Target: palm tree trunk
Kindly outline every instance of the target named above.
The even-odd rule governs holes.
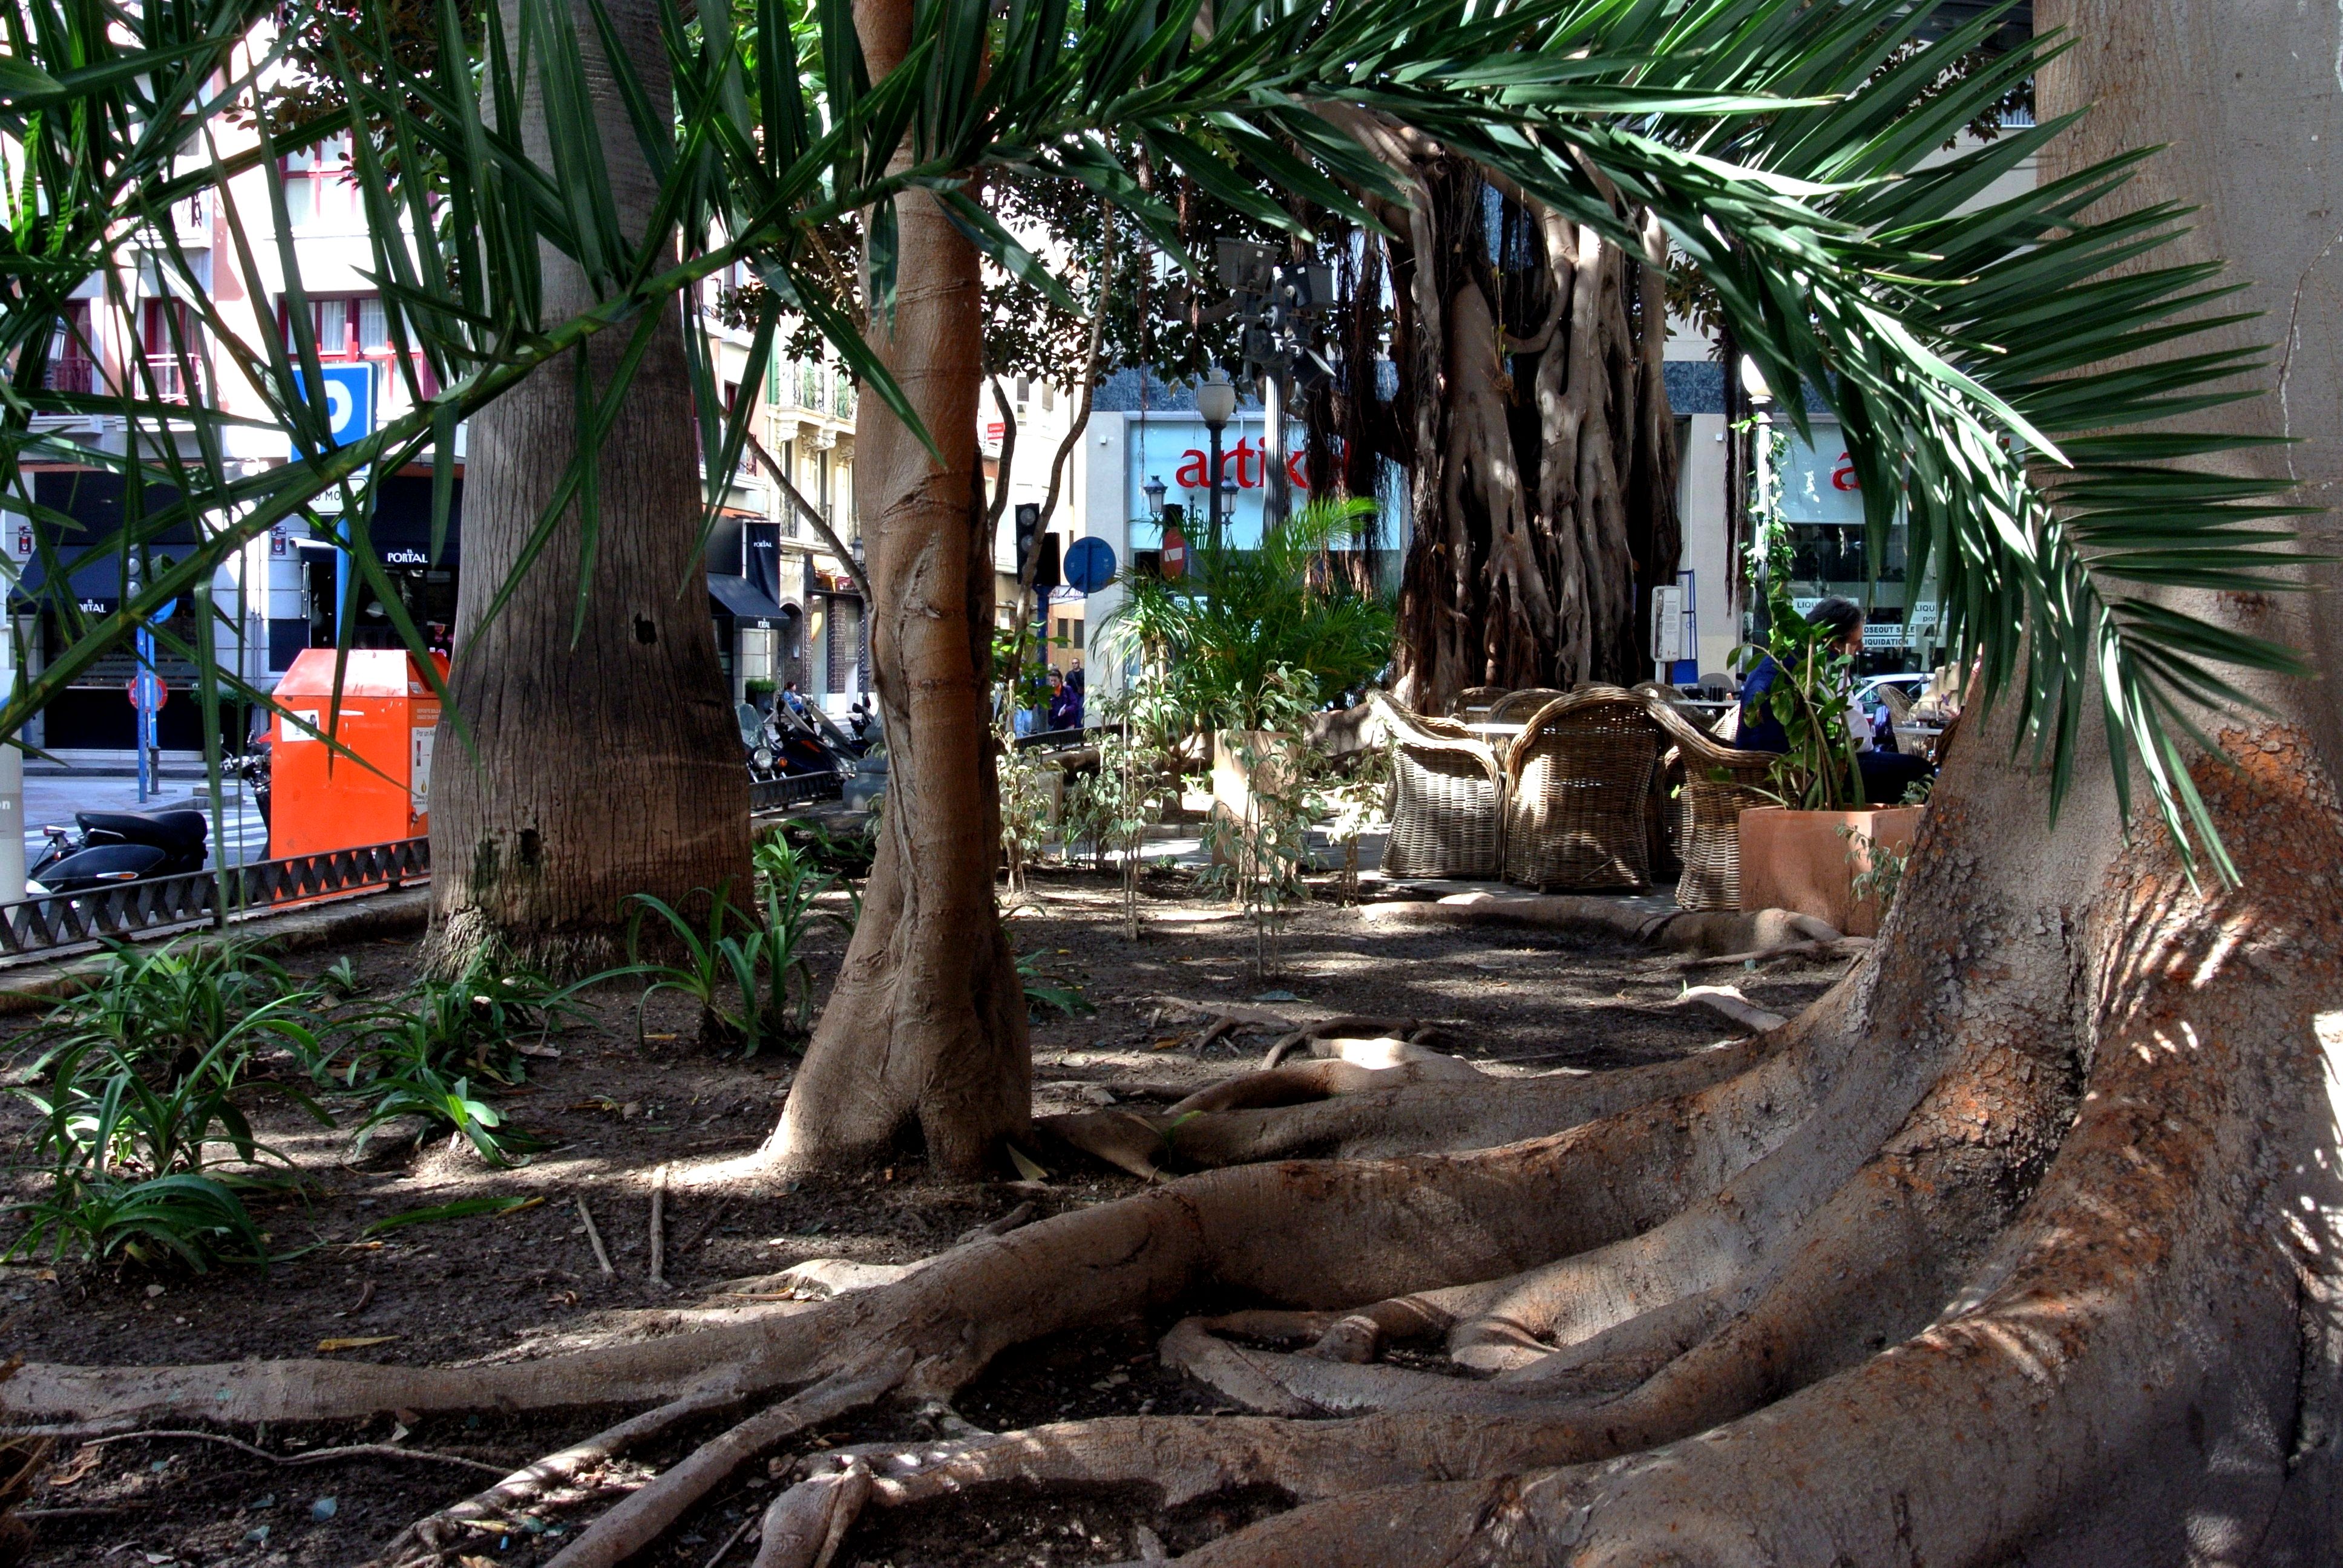
[[[699,467],[679,305],[671,299],[594,465],[601,522],[588,570],[581,513],[574,503],[501,613],[488,614],[578,448],[577,356],[553,362],[471,419],[465,499],[466,568],[460,587],[452,688],[469,743],[451,731],[442,745],[431,819],[435,875],[433,961],[448,968],[491,943],[561,971],[599,967],[617,950],[628,894],[649,891],[674,903],[748,875],[747,786],[701,580]],[[640,233],[656,192],[583,1],[572,7],[620,223]],[[609,0],[609,18],[654,104],[667,101],[668,69],[650,0]],[[543,246],[544,319],[560,321],[593,302],[593,290],[576,263]],[[599,391],[626,347],[622,330],[597,337],[584,351],[588,381]],[[541,95],[532,85],[523,136],[532,157],[551,162]]]

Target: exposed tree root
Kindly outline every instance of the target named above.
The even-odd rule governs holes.
[[[1391,1039],[1337,1041],[1343,1046],[1363,1048],[1356,1052],[1245,1074],[1200,1091],[1173,1104],[1166,1115],[1281,1106],[1423,1082],[1486,1082],[1487,1075],[1462,1059],[1433,1052]]]
[[[1558,1133],[1495,1149],[1390,1161],[1238,1165],[966,1244],[797,1315],[690,1336],[691,1374],[664,1341],[553,1364],[467,1371],[469,1402],[576,1402],[650,1384],[653,1366],[712,1405],[829,1380],[737,1427],[621,1503],[556,1560],[565,1568],[612,1563],[650,1540],[732,1469],[843,1400],[950,1394],[1009,1343],[1159,1309],[1207,1283],[1280,1306],[1179,1324],[1164,1356],[1267,1416],[1079,1422],[954,1442],[863,1448],[871,1504],[930,1503],[980,1486],[1146,1484],[1172,1505],[1232,1488],[1276,1488],[1299,1505],[1187,1558],[1212,1568],[1374,1563],[1786,1563],[1889,1561],[1909,1541],[1940,1562],[2175,1560],[2185,1519],[2264,1519],[2275,1505],[2305,1362],[2294,1316],[2302,1294],[2269,1219],[2304,1194],[2321,1215],[2343,1210],[2330,1171],[2272,1140],[2343,1028],[2311,1029],[2306,996],[2343,994],[2342,889],[2301,920],[2237,900],[2212,919],[2180,879],[2105,869],[2136,892],[2088,920],[1994,907],[1896,967],[1873,957],[1781,1038],[1706,1054],[1741,1059],[1735,1076],[1634,1102]],[[0,1386],[10,1414],[106,1421],[171,1396],[227,1391],[225,1369],[99,1374],[27,1366]],[[760,1562],[818,1564],[845,1531],[856,1484],[825,1455],[820,1477],[775,1501]],[[238,1369],[229,1419],[283,1418],[254,1401],[398,1399],[445,1372],[333,1367],[343,1386],[298,1390],[287,1368]],[[1419,1084],[1253,1115],[1290,1116],[1443,1093],[1544,1091],[1538,1080],[1502,1085]],[[1482,1378],[1371,1363],[1399,1342],[1440,1342]],[[2038,970],[2024,985],[1965,956],[2025,929]],[[2177,1490],[2157,1460],[2224,1434]],[[1949,871],[1924,840],[1912,890]],[[2217,1176],[2258,1171],[2267,1199]],[[1307,1353],[1247,1347],[1242,1338],[1310,1344]],[[1345,1064],[1337,1047],[1287,1073]],[[2318,864],[2343,863],[2332,836],[2318,839]]]
[[[1684,953],[1763,952],[1804,942],[1841,940],[1841,934],[1820,919],[1776,909],[1745,913],[1682,911],[1657,915],[1626,907],[1615,900],[1561,895],[1518,897],[1473,893],[1450,896],[1433,902],[1393,902],[1361,906],[1362,917],[1374,923],[1403,922],[1566,930],[1624,937]]]
[[[1395,1038],[1421,1046],[1462,1042],[1465,1036],[1462,1026],[1412,1018],[1359,1015],[1341,1015],[1284,1035],[1266,1051],[1262,1065],[1264,1070],[1275,1069],[1293,1050],[1305,1050],[1314,1056],[1326,1057],[1331,1051],[1319,1049],[1321,1043],[1342,1040]]]
[[[1545,1445],[1552,1422],[1504,1415],[1435,1412],[1332,1421],[1242,1416],[1115,1417],[1061,1423],[942,1444],[865,1444],[819,1457],[818,1467],[860,1461],[873,1468],[873,1501],[890,1506],[909,1505],[995,1485],[1071,1487],[1135,1484],[1154,1488],[1167,1508],[1232,1490],[1272,1488],[1305,1502],[1447,1477],[1458,1473],[1501,1473],[1553,1462]]]
[[[912,1361],[909,1352],[900,1349],[877,1357],[869,1366],[845,1370],[743,1422],[693,1451],[687,1458],[604,1514],[553,1559],[549,1568],[612,1568],[654,1541],[668,1526],[743,1466],[797,1433],[881,1398],[900,1382]]]
[[[751,1568],[827,1568],[870,1493],[870,1474],[867,1465],[851,1462],[844,1470],[815,1479],[780,1493],[768,1508],[763,1518],[760,1547]]]
[[[397,1562],[410,1543],[442,1552],[452,1547],[470,1525],[525,1510],[554,1488],[572,1483],[588,1471],[625,1454],[639,1444],[654,1441],[678,1427],[736,1409],[741,1401],[738,1393],[711,1392],[689,1395],[648,1411],[508,1474],[495,1485],[411,1524],[381,1553],[379,1561]]]
[[[1544,1136],[1729,1081],[1776,1049],[1777,1041],[1763,1040],[1723,1045],[1674,1060],[1613,1072],[1489,1081],[1438,1081],[1356,1091],[1295,1104],[1182,1114],[1137,1112],[1122,1109],[1036,1119],[1037,1127],[1051,1136],[1134,1173],[1171,1165],[1209,1169],[1294,1158],[1371,1159],[1427,1151],[1463,1152],[1492,1149]]]
[[[245,1454],[281,1466],[298,1466],[359,1459],[391,1460],[442,1464],[496,1473],[499,1467],[469,1458],[381,1443],[347,1444],[288,1454],[278,1453],[225,1434],[196,1430],[156,1429],[86,1439],[86,1446],[136,1441],[192,1441],[228,1447]]]

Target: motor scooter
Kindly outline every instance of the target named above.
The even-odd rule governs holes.
[[[141,811],[83,811],[75,813],[76,830],[56,826],[44,827],[49,847],[28,872],[25,897],[86,892],[112,883],[166,877],[203,870],[206,860],[207,820],[204,812],[187,807]]]

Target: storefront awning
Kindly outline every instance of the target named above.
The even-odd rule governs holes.
[[[710,596],[719,612],[742,621],[775,623],[798,612],[795,607],[783,605],[744,577],[709,573],[708,578]]]

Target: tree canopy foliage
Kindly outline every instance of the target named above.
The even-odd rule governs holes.
[[[437,8],[438,51],[397,49],[379,13],[297,6],[298,27],[268,33],[275,0],[158,0],[128,14],[53,0],[0,5],[0,129],[10,138],[0,327],[0,494],[38,519],[28,464],[93,466],[162,488],[91,555],[143,556],[166,529],[193,523],[201,539],[71,642],[0,713],[11,732],[140,624],[190,654],[161,608],[207,585],[226,557],[331,488],[433,462],[444,508],[456,423],[590,336],[621,334],[635,357],[675,289],[742,261],[765,282],[749,376],[770,356],[783,310],[810,321],[885,405],[918,423],[839,300],[822,236],[861,213],[869,309],[893,311],[898,196],[926,189],[1002,272],[1068,311],[1077,297],[982,198],[1018,182],[1063,182],[1113,207],[1179,268],[1197,266],[1175,200],[1185,181],[1269,231],[1313,236],[1287,199],[1371,225],[1365,198],[1404,201],[1388,155],[1393,137],[1424,138],[1621,245],[1642,246],[1641,212],[1700,273],[1795,421],[1812,390],[1845,421],[1877,540],[1899,505],[1914,522],[1914,572],[1937,562],[1951,644],[1980,654],[1989,690],[2012,691],[2063,779],[2086,709],[2101,710],[2175,825],[2209,829],[2175,749],[2195,704],[2231,699],[2219,664],[2291,668],[2288,651],[2158,603],[2167,587],[2260,591],[2283,583],[2273,487],[2187,468],[2237,442],[2145,427],[2220,402],[2205,386],[2255,362],[2226,350],[2108,370],[2124,354],[2186,334],[2224,289],[2209,268],[2145,266],[2100,282],[2109,265],[2150,255],[2181,214],[2167,206],[2106,219],[2089,216],[2137,159],[2123,156],[1976,212],[1962,206],[2064,127],[2058,120],[1926,167],[1915,160],[2036,69],[2046,42],[1950,86],[1917,39],[1932,8],[1888,0],[1813,6],[1799,0],[1268,0],[1202,13],[1198,0],[943,0],[920,9],[902,65],[870,80],[845,0],[661,8],[675,96],[654,104],[624,58],[608,59],[661,190],[649,232],[627,232],[609,206],[584,75],[608,15],[543,0],[483,4],[477,64],[457,5]],[[219,126],[262,91],[296,35],[322,37],[347,93],[301,134],[352,129],[357,187],[411,409],[352,447],[330,446],[304,300],[272,136],[228,152]],[[175,283],[208,342],[174,344],[256,388],[259,419],[292,432],[297,460],[257,468],[227,460],[229,417],[140,384],[84,393],[45,385],[53,325],[85,282],[125,299],[135,264]],[[256,169],[275,207],[293,341],[229,322],[166,221],[170,204]],[[604,525],[588,462],[571,464],[515,575],[528,570],[573,505],[589,557]],[[699,347],[698,413],[711,477],[738,466],[749,409],[725,412]],[[568,320],[542,317],[538,245],[576,258],[599,299]],[[275,292],[232,197],[226,270],[254,297]],[[580,451],[591,454],[624,388],[579,383]],[[121,417],[133,435],[120,448],[86,440],[55,415]],[[542,99],[550,153],[532,156],[517,132],[527,95]],[[380,565],[359,526],[350,553],[379,593]],[[751,49],[751,35],[794,39],[793,51]],[[394,186],[383,170],[445,169]]]

